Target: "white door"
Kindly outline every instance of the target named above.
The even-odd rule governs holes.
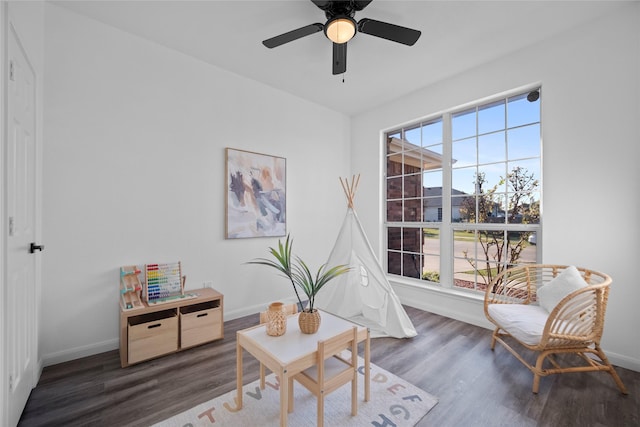
[[[7,245],[7,290],[4,310],[6,333],[6,372],[9,382],[8,405],[8,416],[9,426],[16,425],[32,389],[35,385],[37,316],[36,309],[36,256],[31,247],[35,242],[36,160],[36,142],[35,101],[36,97],[35,74],[13,28],[9,25],[8,38],[8,63],[9,69],[6,74],[8,82],[7,117],[7,202],[6,206],[8,222]]]

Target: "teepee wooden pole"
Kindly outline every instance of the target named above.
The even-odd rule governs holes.
[[[341,176],[340,178],[340,182],[348,202],[348,206],[351,207],[352,207],[352,201],[350,197],[347,181],[345,178],[344,182]]]
[[[352,199],[354,199],[360,179],[360,174],[357,174],[359,175],[353,177],[353,184],[354,184],[351,192],[352,196]]]
[[[354,209],[353,201],[357,190],[358,184],[359,186],[360,174],[352,176],[351,182],[350,183],[346,177],[344,180],[340,177],[339,179],[348,201],[348,208]]]

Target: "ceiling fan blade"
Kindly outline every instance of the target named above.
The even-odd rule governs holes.
[[[345,73],[346,71],[347,47],[347,43],[338,44],[333,42],[333,75]]]
[[[318,23],[314,23],[288,32],[263,41],[262,44],[268,48],[273,48],[281,45],[298,39],[315,33],[323,30],[324,27],[323,24]]]
[[[363,33],[386,39],[392,41],[411,46],[418,40],[421,34],[420,31],[404,27],[367,18],[363,18],[358,23],[358,30]]]

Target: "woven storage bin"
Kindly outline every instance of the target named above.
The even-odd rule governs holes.
[[[267,313],[266,334],[272,336],[279,336],[283,335],[286,331],[287,321],[287,315],[284,306],[282,302],[275,302],[270,305]]]
[[[319,328],[321,323],[321,319],[320,314],[317,309],[314,309],[313,312],[304,311],[300,312],[298,319],[299,327],[302,333],[309,334],[313,334],[317,332]]]

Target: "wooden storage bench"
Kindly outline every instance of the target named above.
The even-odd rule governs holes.
[[[133,310],[120,310],[120,350],[121,366],[124,367],[184,349],[223,338],[223,295],[210,288],[196,289],[184,292],[195,297],[182,298],[158,304],[150,304],[143,302],[143,308]]]

